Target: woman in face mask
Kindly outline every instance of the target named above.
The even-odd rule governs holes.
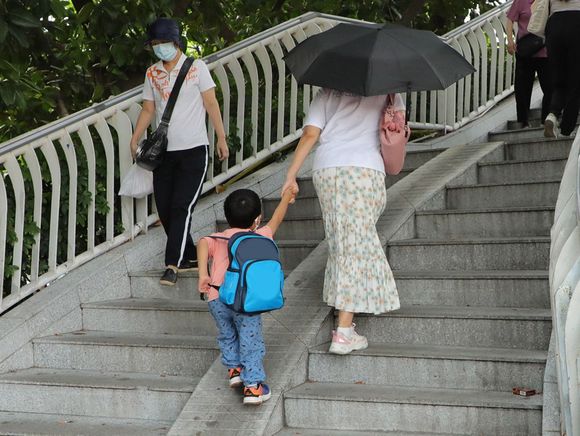
[[[167,236],[165,255],[165,271],[159,282],[164,285],[175,285],[179,271],[189,271],[197,268],[196,249],[190,234],[191,216],[202,189],[209,161],[209,143],[205,119],[208,114],[217,135],[216,147],[219,160],[225,160],[229,155],[222,118],[215,92],[215,84],[205,63],[196,58],[186,75],[171,116],[167,133],[168,145],[163,162],[153,173],[154,193],[158,213]],[[147,69],[144,85],[142,109],[137,121],[130,145],[133,158],[136,153],[139,141],[155,116],[159,123],[181,67],[187,58],[181,50],[181,36],[178,24],[170,18],[159,18],[149,26],[147,44],[159,60]]]

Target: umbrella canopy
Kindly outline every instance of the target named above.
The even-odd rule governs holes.
[[[395,92],[434,90],[444,89],[476,70],[460,54],[430,31],[423,31],[392,24],[380,25],[364,24],[358,25],[341,23],[329,30],[313,36],[300,43],[285,56],[285,62],[299,83],[319,86],[366,96],[385,94]]]

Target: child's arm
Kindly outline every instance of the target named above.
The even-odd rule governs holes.
[[[279,204],[275,210],[273,215],[267,225],[271,230],[273,235],[275,234],[278,228],[282,222],[287,212],[288,206],[294,199],[296,195],[297,191],[295,188],[289,187],[282,193],[282,198]]]
[[[199,240],[197,245],[198,267],[199,271],[198,290],[202,295],[203,300],[203,294],[208,293],[210,289],[210,278],[208,270],[208,255],[209,249],[207,241],[203,238]]]

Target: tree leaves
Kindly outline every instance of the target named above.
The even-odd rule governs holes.
[[[41,27],[41,23],[39,19],[31,14],[31,13],[24,9],[20,9],[16,10],[11,10],[7,15],[8,20],[13,24],[20,27],[32,28],[36,28]]]

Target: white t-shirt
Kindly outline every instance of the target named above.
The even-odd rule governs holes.
[[[555,0],[551,0],[550,9],[550,14],[553,14],[559,12],[576,11],[580,11],[580,0],[571,0],[565,1]]]
[[[313,165],[313,170],[335,167],[349,166],[369,168],[385,173],[384,164],[380,153],[379,126],[380,117],[386,101],[387,95],[365,97],[347,94],[328,89],[321,89],[311,103],[308,115],[304,124],[317,127],[322,130]],[[404,110],[405,106],[401,96],[396,93],[395,104],[395,110]]]
[[[196,59],[185,78],[179,93],[170,121],[168,132],[168,151],[184,150],[209,144],[205,119],[206,113],[202,98],[201,93],[216,86],[205,63],[201,60]],[[156,117],[159,124],[170,94],[186,56],[182,54],[177,64],[168,75],[161,60],[148,68],[145,79],[143,93],[143,99],[153,101],[155,105]]]

